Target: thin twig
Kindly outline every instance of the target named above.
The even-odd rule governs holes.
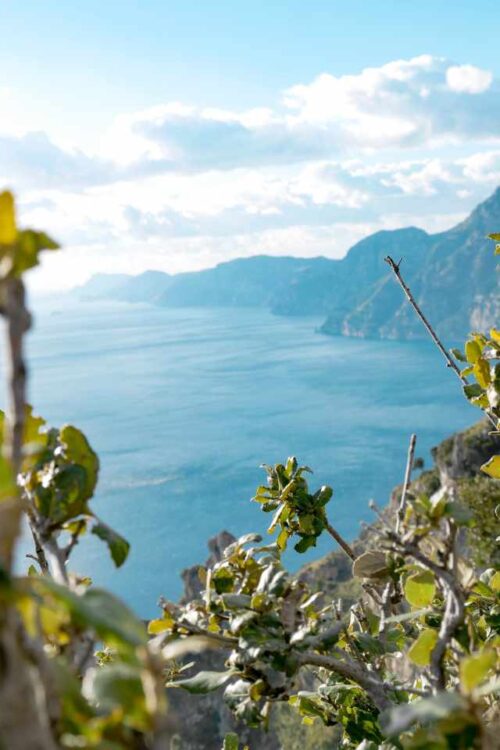
[[[69,542],[63,550],[65,562],[66,560],[67,562],[75,546],[78,544],[80,532],[81,532],[85,525],[85,519],[80,519],[75,528],[72,534]]]
[[[350,546],[341,536],[329,522],[326,522],[326,528],[328,532],[350,558],[354,561],[357,558],[354,552]]]
[[[36,558],[32,555],[27,555],[27,557],[33,557],[38,563],[43,574],[49,573],[49,565],[38,533],[35,527],[34,522],[32,518],[30,518],[30,526],[36,552]]]
[[[407,493],[411,479],[411,474],[412,472],[414,459],[416,442],[416,435],[412,434],[410,438],[404,481],[396,521],[396,533],[399,534],[400,527],[404,517]]]
[[[446,361],[447,365],[456,375],[464,386],[470,385],[467,378],[462,375],[459,368],[446,349],[437,335],[432,326],[425,316],[415,299],[411,291],[400,274],[400,268],[401,260],[397,264],[390,255],[383,259],[389,265],[408,300],[434,342]],[[487,410],[485,411],[488,418],[495,428],[497,427],[497,421],[493,415]]]

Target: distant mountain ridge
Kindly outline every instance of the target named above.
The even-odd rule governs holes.
[[[95,275],[79,290],[81,298],[89,299],[104,298],[174,307],[265,307],[276,314],[287,315],[321,314],[326,318],[321,330],[326,334],[376,338],[407,339],[422,338],[425,333],[403,296],[384,261],[386,254],[403,260],[401,269],[415,296],[441,336],[448,339],[460,339],[471,329],[486,329],[500,318],[500,299],[497,265],[487,234],[500,230],[500,187],[492,196],[477,207],[465,221],[447,231],[432,235],[413,227],[376,233],[355,244],[343,259],[279,257],[259,255],[230,261],[202,271],[171,275],[157,271],[148,271],[137,276],[117,275]]]

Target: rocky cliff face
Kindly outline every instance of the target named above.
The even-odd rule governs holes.
[[[380,249],[380,255],[392,255],[396,261],[403,257],[401,270],[416,299],[442,338],[457,341],[469,330],[486,330],[495,324],[500,306],[500,291],[497,269],[498,261],[493,254],[493,245],[486,237],[500,225],[500,188],[486,201],[477,207],[465,221],[448,231],[435,235],[425,235],[408,238],[407,246],[397,250],[390,245],[395,233],[386,233],[385,250]],[[331,311],[321,330],[331,334],[378,338],[405,339],[424,338],[426,334],[395,281],[385,272],[369,289],[360,284],[364,297],[343,317]],[[345,259],[346,264],[356,248],[353,248]],[[377,235],[367,239],[373,242]]]
[[[94,277],[79,292],[85,298],[108,298],[134,302],[142,301],[169,307],[235,307],[266,308],[280,315],[321,315],[327,318],[321,330],[326,334],[376,338],[409,339],[425,337],[425,333],[384,262],[384,256],[391,255],[397,261],[403,259],[401,269],[415,296],[438,332],[445,339],[458,340],[469,330],[489,328],[497,320],[500,309],[500,294],[492,243],[485,237],[500,228],[500,187],[489,199],[476,208],[467,220],[448,231],[433,235],[414,227],[375,233],[353,246],[343,259],[254,256],[222,263],[214,268],[171,276],[158,272],[147,272],[134,277],[108,276]]]
[[[464,541],[476,561],[488,568],[494,563],[499,551],[495,541],[500,532],[500,521],[495,512],[500,503],[500,483],[480,473],[480,467],[493,453],[500,453],[500,436],[491,434],[489,423],[484,421],[445,440],[432,451],[435,466],[416,477],[409,488],[411,492],[430,496],[445,487],[453,489],[459,502],[468,507],[475,521]],[[172,747],[184,750],[220,750],[225,732],[235,731],[252,750],[320,750],[337,747],[334,729],[315,726],[314,731],[304,731],[299,717],[286,707],[277,710],[268,732],[253,730],[237,723],[224,705],[219,692],[201,696],[188,695],[181,690],[169,690],[169,701],[175,734],[172,740]],[[335,550],[322,558],[303,567],[297,575],[314,590],[321,591],[329,598],[342,598],[346,607],[361,595],[358,581],[352,577],[351,562],[341,550]],[[223,531],[208,542],[210,554],[206,564],[211,564],[220,559],[223,549],[235,539],[229,532]],[[184,601],[197,597],[202,588],[198,575],[198,565],[183,572],[185,588]],[[221,671],[225,657],[213,652],[195,657],[202,669]],[[369,528],[352,545],[359,555],[369,542]],[[397,507],[401,490],[399,485],[393,492],[387,508],[389,515]]]

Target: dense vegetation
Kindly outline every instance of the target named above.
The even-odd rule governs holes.
[[[374,507],[375,519],[361,555],[339,536],[327,512],[333,491],[327,486],[309,487],[309,469],[291,458],[283,464],[265,467],[267,482],[258,488],[254,499],[271,518],[267,543],[251,533],[230,544],[219,561],[201,569],[202,595],[183,604],[162,601],[160,616],[146,627],[124,604],[70,569],[71,553],[87,532],[95,534],[107,544],[117,567],[128,555],[128,542],[94,515],[92,503],[100,462],[83,434],[75,427],[49,428],[26,404],[23,338],[31,323],[24,296],[23,273],[38,262],[39,252],[57,247],[45,233],[18,229],[12,194],[0,194],[0,275],[1,309],[6,321],[9,365],[9,403],[3,423],[3,451],[0,464],[0,746],[9,750],[166,748],[172,747],[166,687],[196,693],[221,689],[232,712],[249,724],[265,728],[275,705],[285,703],[295,709],[312,733],[322,724],[338,727],[344,748],[494,748],[498,714],[494,700],[500,684],[498,673],[500,572],[491,567],[490,542],[482,537],[498,527],[470,499],[468,508],[453,482],[432,493],[411,485],[415,440],[410,442],[406,472],[396,511],[386,513]],[[327,533],[351,561],[362,594],[348,609],[284,570],[282,554],[290,544],[301,554]],[[462,381],[465,396],[485,413],[495,434],[500,422],[500,331],[492,328],[488,334],[473,333],[462,351],[455,350],[446,362]],[[24,513],[34,540],[34,563],[24,576],[14,575],[14,552]],[[225,654],[223,671],[197,670],[197,659],[214,650]],[[491,455],[482,467],[490,488],[500,479],[500,455]],[[229,733],[223,743],[226,750],[238,749],[238,737]],[[387,258],[404,289],[398,264]]]

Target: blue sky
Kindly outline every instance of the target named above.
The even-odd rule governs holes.
[[[414,223],[434,232],[452,225],[500,183],[500,69],[495,33],[500,21],[499,3],[488,0],[422,1],[313,0],[180,2],[93,0],[0,0],[0,182],[17,190],[24,220],[50,229],[68,248],[36,274],[35,283],[44,288],[80,282],[94,271],[140,271],[147,267],[175,271],[201,268],[232,257],[257,253],[341,256],[352,243],[371,231]]]

